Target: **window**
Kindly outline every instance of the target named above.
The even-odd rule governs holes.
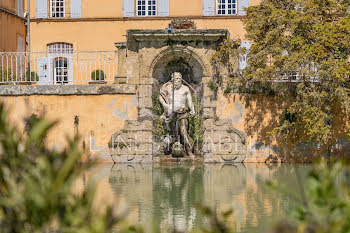
[[[216,11],[218,15],[233,15],[237,13],[237,7],[236,0],[217,0],[217,2]]]
[[[73,46],[72,44],[64,43],[52,43],[54,44],[49,44],[48,47],[48,52],[51,53],[72,53],[73,51]]]
[[[156,7],[157,3],[156,0],[137,0],[137,16],[156,16],[156,11],[157,13]]]
[[[54,68],[54,79],[56,84],[68,84],[68,63],[67,58],[61,57],[59,57],[55,59]]]
[[[51,12],[50,13],[51,17],[56,18],[60,18],[64,17],[65,13],[65,6],[64,1],[66,0],[50,0],[50,8]]]

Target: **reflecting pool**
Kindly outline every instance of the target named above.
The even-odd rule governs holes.
[[[258,164],[230,164],[194,165],[187,164],[155,165],[121,165],[99,165],[87,173],[80,181],[83,186],[89,178],[95,180],[98,184],[97,198],[96,202],[103,204],[114,204],[122,211],[127,211],[130,221],[142,225],[146,232],[169,232],[175,228],[181,231],[187,231],[195,227],[205,226],[207,221],[197,208],[197,204],[208,206],[214,209],[219,213],[231,209],[235,210],[230,220],[237,232],[260,232],[269,228],[277,221],[290,213],[299,200],[299,189],[296,172],[301,176],[302,181],[309,167],[278,164],[274,165]],[[272,190],[265,183],[269,180],[276,181],[281,190],[277,191]]]

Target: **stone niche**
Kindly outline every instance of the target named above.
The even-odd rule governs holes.
[[[129,30],[127,34],[127,42],[115,43],[119,51],[119,72],[115,79],[115,83],[125,83],[135,86],[137,90],[138,106],[138,119],[134,121],[127,121],[123,129],[113,134],[109,145],[112,158],[115,163],[139,163],[152,162],[158,154],[159,146],[154,141],[154,128],[152,124],[155,117],[152,110],[153,106],[152,95],[157,92],[162,84],[170,80],[170,74],[175,71],[180,71],[183,75],[183,79],[191,85],[194,97],[202,107],[203,133],[203,142],[202,155],[205,162],[242,162],[246,155],[245,134],[234,128],[230,120],[217,120],[216,113],[216,95],[208,87],[208,83],[212,80],[213,72],[211,62],[212,57],[221,42],[229,37],[228,30],[214,29],[212,30],[178,30],[174,33],[168,33],[163,30]]]

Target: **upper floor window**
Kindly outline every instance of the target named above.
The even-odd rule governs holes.
[[[236,1],[238,0],[217,0],[216,11],[218,15],[232,15],[237,13],[237,5]]]
[[[51,13],[50,11],[50,16],[54,18],[61,18],[65,16],[65,0],[50,0],[50,7]]]
[[[155,0],[137,0],[137,16],[156,16],[157,8],[157,1]]]

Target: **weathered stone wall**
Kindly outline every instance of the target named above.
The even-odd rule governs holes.
[[[72,138],[75,133],[81,134],[81,147],[86,150],[85,160],[89,157],[96,158],[104,162],[112,162],[108,145],[111,135],[118,130],[124,127],[126,121],[136,119],[138,114],[136,92],[135,86],[125,85],[120,85],[116,86],[112,85],[105,86],[101,85],[90,85],[87,86],[0,86],[0,99],[10,110],[10,117],[14,124],[24,133],[24,129],[25,125],[24,120],[33,114],[40,116],[44,115],[52,120],[56,120],[59,122],[53,129],[48,136],[47,141],[50,147],[54,147],[60,149],[64,148],[67,136]]]

